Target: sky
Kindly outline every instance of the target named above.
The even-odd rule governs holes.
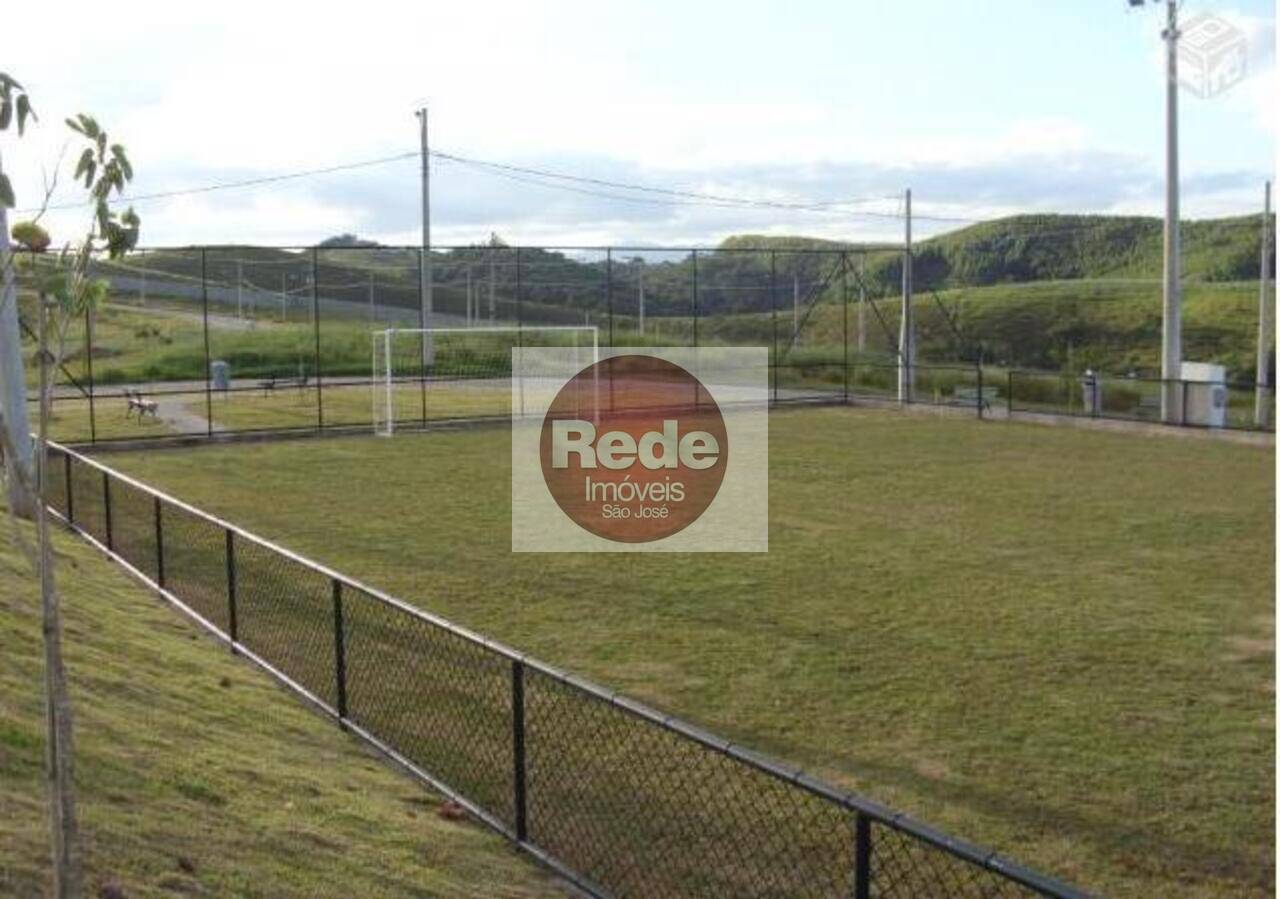
[[[497,233],[510,244],[707,246],[739,233],[798,234],[852,240],[901,240],[902,192],[912,188],[915,234],[925,236],[974,220],[1022,212],[1162,213],[1164,152],[1162,7],[1129,8],[1127,0],[911,0],[612,2],[385,3],[369,0],[358,5],[130,2],[128,15],[106,20],[101,4],[60,3],[56,25],[37,3],[7,9],[1,68],[26,86],[41,120],[24,138],[0,132],[0,152],[23,210],[36,206],[70,136],[64,117],[88,111],[128,150],[135,169],[132,195],[173,191],[409,154],[419,148],[415,108],[428,104],[431,148],[455,156],[639,185],[793,205],[844,204],[812,210],[670,202],[663,195],[584,185],[570,192],[534,178],[437,158],[431,164],[432,245],[467,244]],[[227,243],[306,245],[345,231],[389,243],[420,242],[420,163],[410,156],[392,162],[258,186],[138,202],[145,246]],[[1180,92],[1184,216],[1255,213],[1275,168],[1277,111],[1275,4],[1266,0],[1183,0],[1182,21],[1212,14],[1237,29],[1248,58],[1244,80],[1208,99]],[[74,239],[88,223],[67,150],[51,205],[45,220],[58,240]]]

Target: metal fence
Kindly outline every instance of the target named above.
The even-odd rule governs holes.
[[[769,349],[771,403],[893,401],[1023,413],[1090,414],[1072,377],[984,365],[981,340],[932,291],[917,297],[917,334],[957,361],[913,365],[911,390],[898,399],[898,296],[891,283],[903,249],[896,246],[798,250],[508,247],[501,245],[441,248],[425,255],[419,248],[316,248],[217,247],[139,250],[118,261],[97,261],[94,273],[111,283],[109,303],[69,328],[62,367],[55,375],[53,436],[66,444],[248,432],[372,429],[372,332],[390,327],[533,329],[548,326],[596,326],[602,343],[612,346],[762,346]],[[402,427],[447,420],[507,415],[504,370],[451,365],[445,355],[428,364],[424,353],[419,364],[398,372],[398,381],[417,390],[415,401],[394,405],[395,425]],[[1099,417],[1157,422],[1145,380],[1106,378]],[[1249,409],[1253,385],[1231,385],[1223,428],[1255,428]],[[36,253],[18,256],[19,284],[31,284],[49,261]],[[27,289],[21,301],[30,335],[34,300]]]
[[[1275,430],[1275,390],[1237,382],[1206,382],[1144,378],[1134,376],[1110,377],[1099,375],[1072,376],[1011,370],[1005,373],[1004,404],[1009,415],[1021,413],[1095,418],[1193,427],[1238,430]],[[1258,428],[1256,421],[1260,398],[1266,428]]]
[[[262,539],[64,447],[54,445],[44,477],[47,504],[65,522],[112,554],[200,624],[357,735],[568,879],[594,895],[628,897],[945,897],[1082,896],[1080,892],[695,727],[484,638]]]

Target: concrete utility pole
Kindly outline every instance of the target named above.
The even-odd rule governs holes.
[[[898,399],[900,403],[910,403],[914,381],[914,327],[912,301],[913,286],[912,281],[913,254],[912,247],[912,195],[909,187],[905,193],[905,248],[903,258],[902,281],[902,295],[900,324],[898,386]]]
[[[1177,43],[1179,35],[1177,28],[1177,14],[1178,0],[1167,0],[1167,24],[1163,34],[1166,44],[1166,211],[1164,229],[1162,372],[1162,420],[1167,423],[1179,423],[1181,416],[1181,297],[1180,274],[1180,227],[1177,94],[1178,90]]]
[[[13,459],[6,458],[6,466],[16,466],[34,481],[35,468],[27,405],[14,268],[15,264],[9,241],[9,226],[6,208],[0,204],[0,263],[3,267],[3,278],[0,290],[0,417],[0,426],[4,427],[17,457]],[[25,517],[34,512],[31,502],[11,470],[8,482],[8,500],[10,509]]]
[[[1270,393],[1269,358],[1274,326],[1273,313],[1274,308],[1270,298],[1271,216],[1271,182],[1267,181],[1264,192],[1264,211],[1261,240],[1261,261],[1259,307],[1259,319],[1255,389],[1255,425],[1259,428],[1267,427],[1270,415]]]
[[[431,327],[433,323],[433,294],[430,225],[430,178],[428,126],[428,109],[424,105],[416,113],[420,121],[421,178],[422,198],[422,248],[420,252],[420,268],[422,327]],[[434,359],[434,346],[429,334],[423,341],[423,366],[432,366]]]

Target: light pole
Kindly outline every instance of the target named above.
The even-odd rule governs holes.
[[[902,273],[902,292],[900,325],[898,377],[898,402],[911,403],[914,383],[915,335],[913,312],[913,260],[912,237],[912,192],[907,188],[904,199],[905,207],[905,238]]]
[[[430,181],[428,123],[428,111],[425,105],[415,112],[420,122],[422,230],[422,246],[420,254],[421,312],[421,327],[425,328],[433,325],[433,275],[431,253],[430,218]],[[426,335],[422,343],[423,366],[431,366],[434,358],[434,348],[430,335]]]
[[[1177,82],[1178,76],[1177,48],[1180,35],[1177,26],[1178,0],[1166,0],[1166,27],[1162,33],[1166,46],[1166,73],[1165,96],[1166,122],[1166,163],[1165,178],[1166,208],[1164,226],[1162,364],[1162,420],[1167,423],[1181,423],[1181,296],[1180,273],[1180,227]],[[1143,6],[1145,0],[1128,0],[1131,7]]]

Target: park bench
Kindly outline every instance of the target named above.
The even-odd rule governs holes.
[[[259,387],[263,390],[264,394],[272,392],[279,388],[297,387],[299,390],[307,388],[309,381],[309,375],[305,374],[297,377],[289,377],[281,378],[274,375],[259,382]]]
[[[158,413],[158,401],[146,398],[137,390],[126,388],[123,392],[127,402],[126,411],[126,418],[132,417],[133,411],[137,411],[139,422],[145,415],[151,415],[154,419]]]
[[[980,390],[976,387],[967,387],[957,386],[954,391],[953,398],[956,404],[976,407],[981,403],[983,409],[990,409],[993,400],[997,399],[999,394],[998,389],[993,386],[986,386]]]

